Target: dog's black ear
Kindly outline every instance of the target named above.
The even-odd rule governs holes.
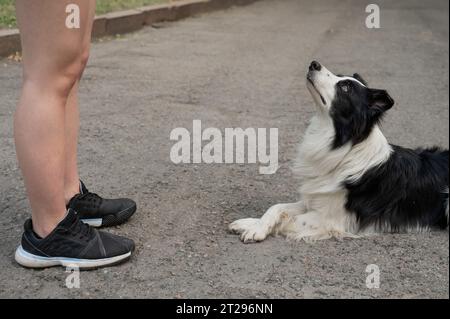
[[[369,89],[368,98],[368,103],[369,109],[372,113],[374,115],[380,115],[382,114],[391,108],[394,104],[395,103],[386,90],[373,89]]]
[[[353,74],[353,78],[354,78],[359,81],[366,86],[368,85],[366,81],[357,73],[355,73]]]

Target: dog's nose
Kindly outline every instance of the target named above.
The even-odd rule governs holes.
[[[321,70],[321,66],[319,62],[315,61],[312,61],[309,67],[309,70],[312,71],[319,71]]]

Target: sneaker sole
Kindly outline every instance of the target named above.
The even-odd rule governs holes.
[[[15,259],[17,263],[24,267],[29,268],[45,268],[57,266],[70,267],[76,267],[84,270],[101,268],[102,267],[116,265],[123,262],[127,260],[131,257],[131,252],[121,255],[113,257],[100,259],[82,259],[62,257],[45,257],[32,254],[24,250],[21,244],[17,249],[15,253]]]
[[[107,215],[105,217],[101,218],[81,219],[81,221],[93,227],[109,227],[118,225],[122,224],[128,220],[136,211],[136,205],[134,205],[122,211],[115,214]]]

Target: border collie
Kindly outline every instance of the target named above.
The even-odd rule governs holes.
[[[300,145],[293,171],[298,175],[301,184],[299,191],[301,200],[297,203],[279,204],[272,207],[259,219],[254,218],[240,219],[230,224],[229,229],[239,234],[244,243],[263,241],[268,235],[281,234],[290,239],[310,241],[332,238],[358,237],[370,234],[388,232],[405,232],[447,228],[449,217],[448,199],[449,171],[449,151],[437,148],[419,149],[413,150],[389,144],[380,129],[379,124],[385,112],[394,105],[394,101],[385,90],[369,88],[364,80],[357,74],[350,76],[335,75],[318,62],[312,61],[307,74],[307,86],[317,106],[317,114],[313,117]]]

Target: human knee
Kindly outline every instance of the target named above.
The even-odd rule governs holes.
[[[73,58],[67,63],[62,66],[60,74],[60,79],[63,90],[68,90],[67,93],[69,93],[74,84],[79,80],[87,64],[89,57],[89,50],[84,48],[79,50],[72,56]]]
[[[79,80],[86,66],[89,55],[89,51],[84,49],[77,48],[67,49],[57,57],[40,60],[41,64],[29,63],[24,65],[24,78],[25,82],[46,91],[50,91],[62,97],[67,97],[75,83]]]
[[[53,84],[57,94],[63,97],[67,97],[69,95],[72,88],[80,77],[82,72],[81,65],[81,61],[77,61],[72,64],[61,69],[61,71],[54,77]]]

